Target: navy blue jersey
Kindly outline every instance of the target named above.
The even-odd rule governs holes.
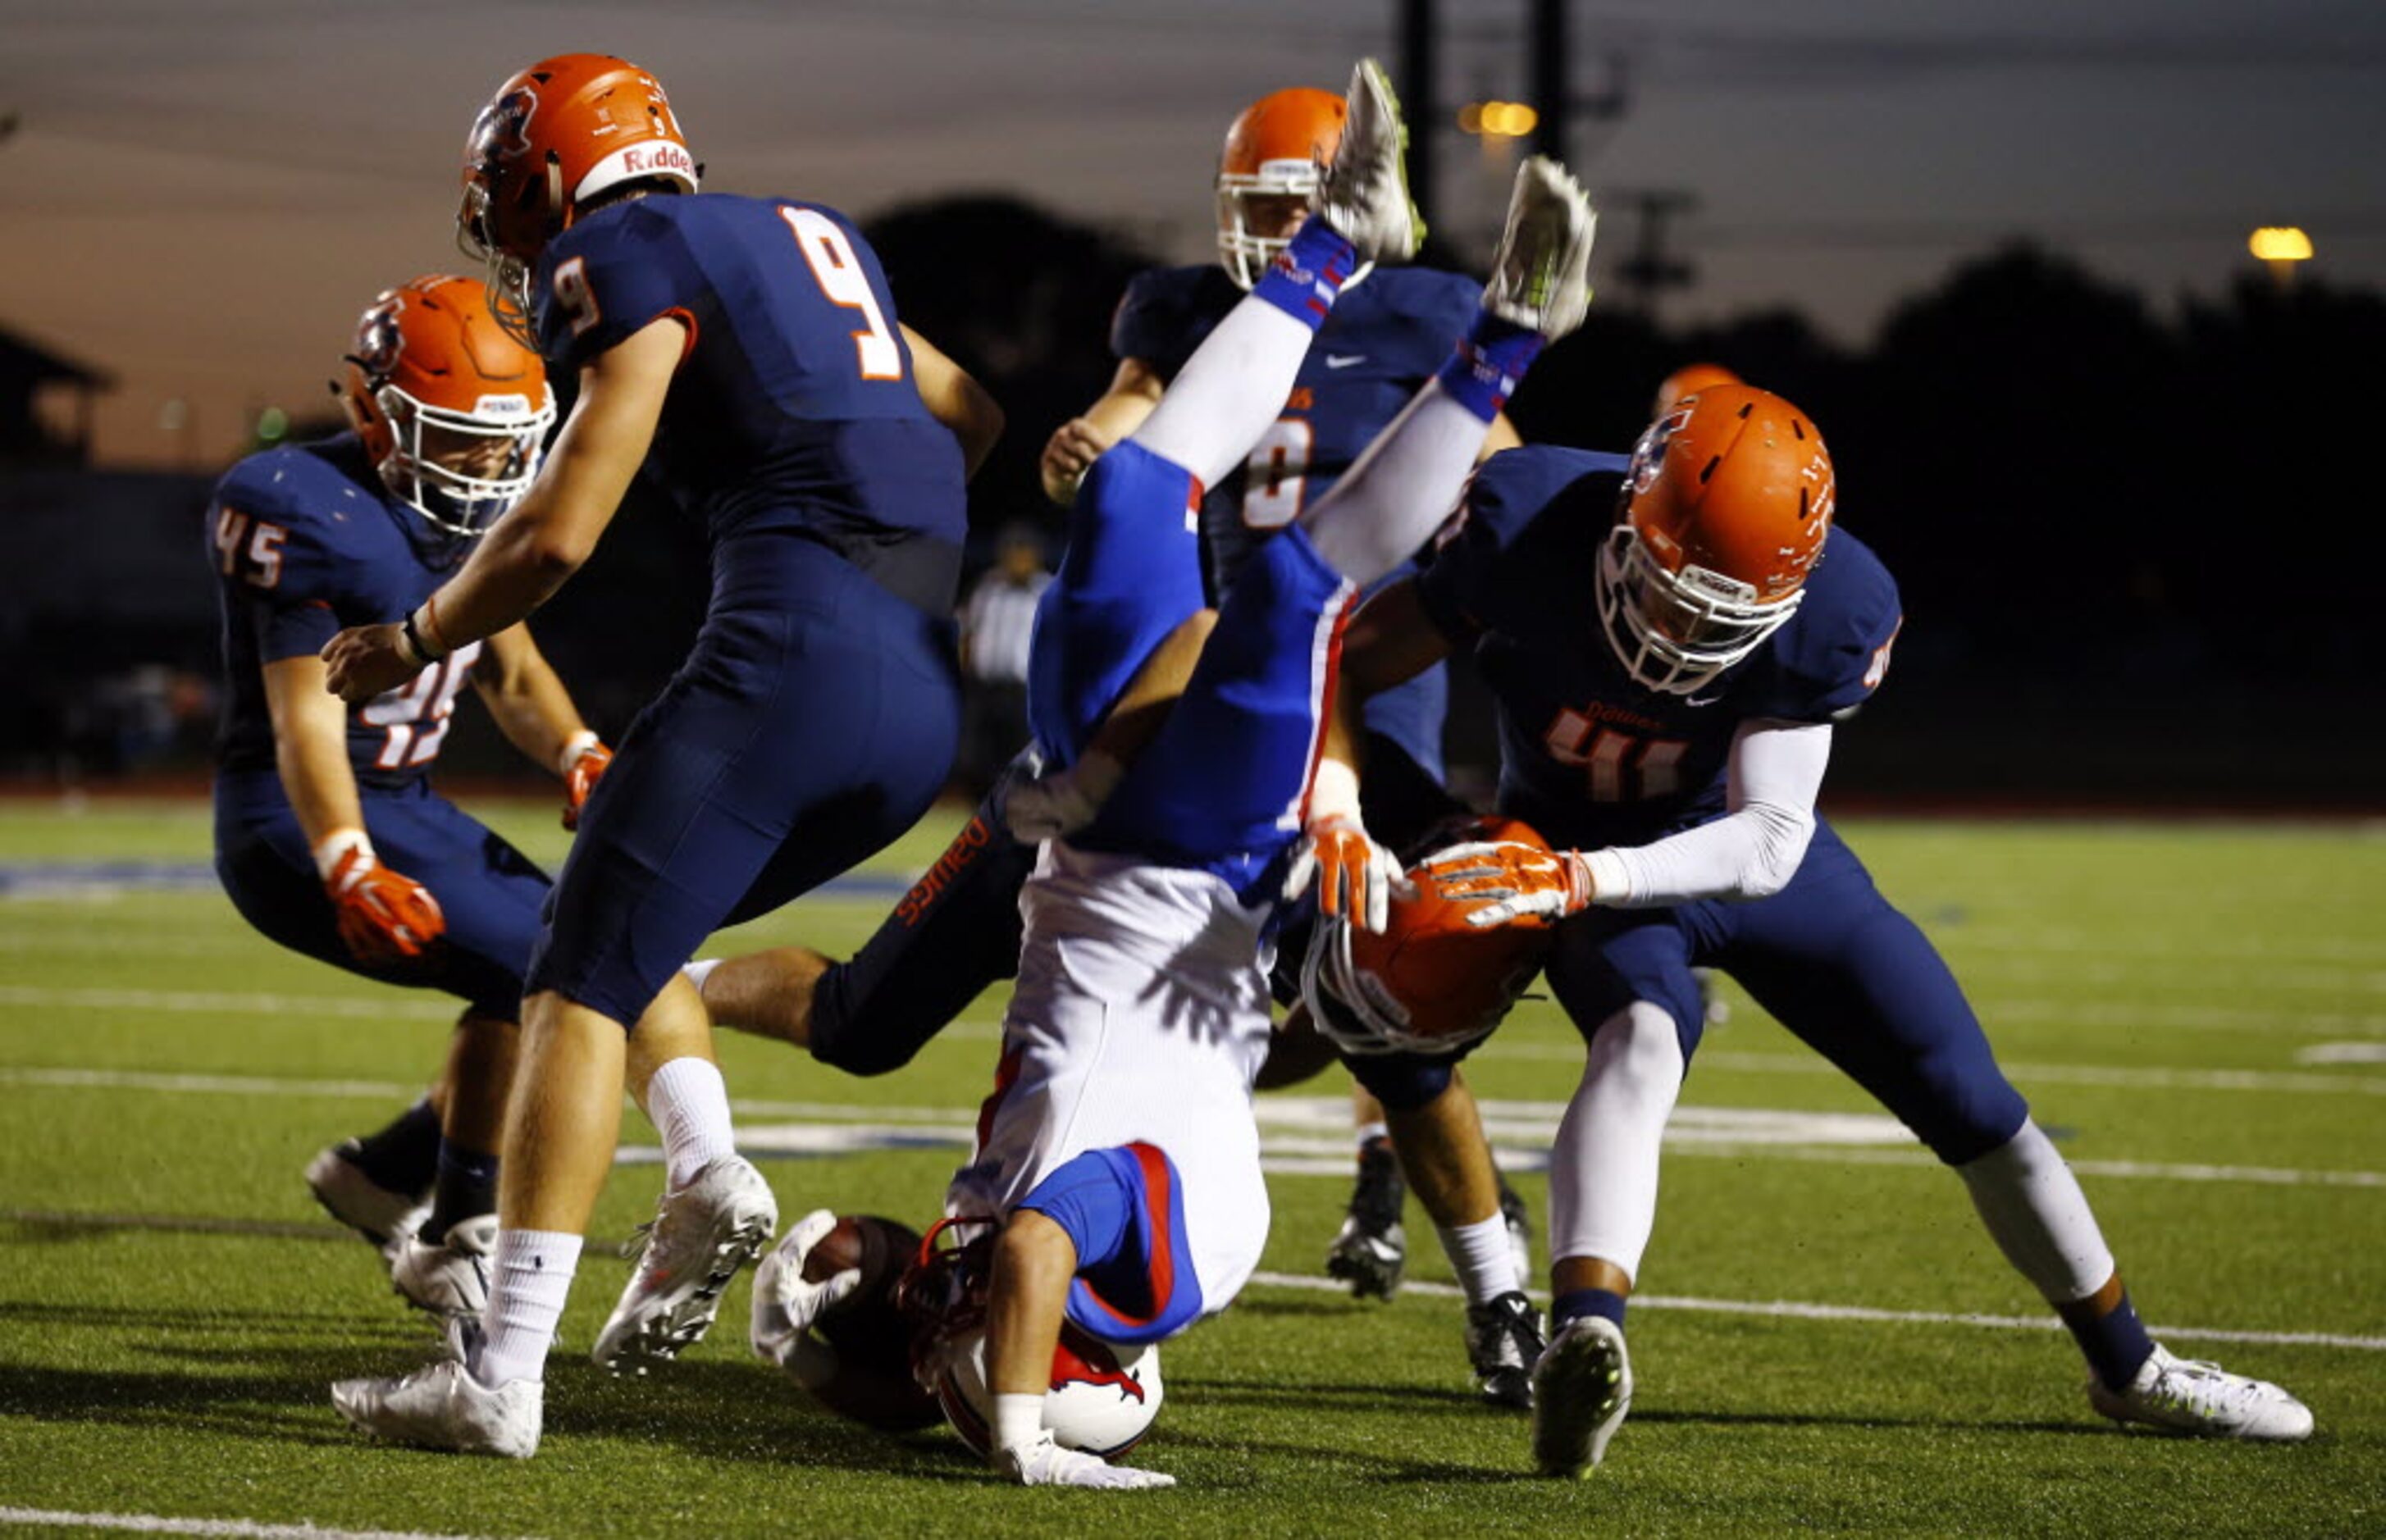
[[[260,452],[240,462],[220,482],[208,511],[209,557],[218,575],[226,687],[219,744],[220,764],[225,771],[276,769],[275,741],[261,673],[264,664],[318,653],[342,628],[396,621],[418,607],[458,565],[468,547],[441,534],[412,508],[388,495],[356,436]],[[447,731],[454,701],[481,649],[474,642],[423,670],[407,684],[349,710],[347,738],[351,767],[361,784],[391,787],[421,776],[434,760]]]
[[[1201,518],[1207,582],[1213,603],[1262,541],[1284,527],[1329,488],[1446,360],[1478,310],[1482,287],[1461,275],[1413,268],[1377,269],[1342,291],[1302,365],[1282,416],[1259,440],[1244,468],[1206,491]],[[1112,322],[1113,355],[1140,359],[1169,380],[1244,294],[1217,265],[1146,270],[1131,282]]]
[[[1498,700],[1502,764],[1500,806],[1562,846],[1636,845],[1723,814],[1729,748],[1739,724],[1756,719],[1827,722],[1862,704],[1880,682],[1902,616],[1896,584],[1873,552],[1843,527],[1830,532],[1797,612],[1752,656],[1689,697],[1650,691],[1633,681],[1606,638],[1597,613],[1595,586],[1599,550],[1614,525],[1626,456],[1531,445],[1499,455],[1483,466],[1418,588],[1428,617],[1454,643],[1473,642],[1479,668]]]
[[[871,246],[842,214],[814,204],[718,194],[650,196],[599,210],[557,237],[543,255],[534,289],[539,344],[552,371],[572,371],[661,317],[678,317],[689,329],[686,346],[645,471],[718,538],[783,527],[824,543],[923,608],[948,614],[966,524],[963,458],[956,439],[923,405],[885,275]]]

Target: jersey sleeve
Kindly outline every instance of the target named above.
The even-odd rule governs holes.
[[[1902,601],[1894,581],[1877,556],[1844,531],[1832,532],[1797,616],[1790,623],[1778,655],[1780,667],[1759,715],[1798,721],[1825,722],[1848,716],[1870,698],[1886,675],[1892,646],[1903,623]]]
[[[1110,348],[1117,359],[1136,358],[1151,365],[1164,377],[1173,377],[1210,331],[1201,301],[1202,279],[1208,269],[1195,268],[1150,269],[1132,278],[1112,318]]]
[[[675,312],[693,318],[694,297],[703,291],[703,278],[676,225],[634,205],[607,219],[559,237],[540,270],[537,339],[551,371],[573,372],[657,319]]]
[[[250,463],[225,478],[208,512],[209,553],[232,622],[247,625],[257,643],[259,660],[267,663],[319,652],[343,626],[336,609],[339,563],[320,512],[308,506],[304,477],[275,477]]]
[[[1512,602],[1530,602],[1533,575],[1515,558],[1514,548],[1539,515],[1594,477],[1619,472],[1624,462],[1615,457],[1552,447],[1529,445],[1500,453],[1479,468],[1468,483],[1456,512],[1438,535],[1418,581],[1419,596],[1428,619],[1452,643],[1465,643],[1485,631],[1501,629],[1502,609]]]

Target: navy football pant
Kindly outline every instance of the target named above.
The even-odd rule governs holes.
[[[1916,926],[1880,895],[1862,863],[1827,823],[1820,820],[1797,874],[1780,893],[1748,904],[1705,901],[1656,910],[1593,909],[1563,924],[1545,976],[1571,1019],[1587,1034],[1634,1000],[1651,1001],[1673,1017],[1687,1063],[1703,1035],[1704,1013],[1692,967],[1715,967],[1739,982],[1775,1019],[1871,1093],[1947,1164],[1963,1164],[2009,1142],[2028,1115],[2027,1104],[1999,1069],[1977,1018],[1945,964]]]
[[[730,536],[715,547],[712,602],[692,654],[664,691],[635,720],[589,804],[557,888],[525,991],[550,990],[629,1026],[714,929],[767,912],[859,863],[915,823],[939,791],[957,747],[961,695],[948,623],[896,596],[823,545],[781,530]]]
[[[538,937],[541,910],[549,891],[547,877],[507,842],[433,792],[420,778],[396,791],[358,788],[366,830],[382,864],[421,883],[438,903],[447,924],[443,941],[421,958],[372,965],[360,963],[339,939],[333,907],[322,889],[308,841],[275,774],[255,770],[220,776],[215,786],[216,868],[229,897],[251,926],[280,945],[365,977],[402,985],[443,990],[467,1001],[473,1014],[498,1020],[518,1020],[524,971]]]

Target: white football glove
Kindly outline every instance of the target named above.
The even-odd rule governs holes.
[[[1124,768],[1101,753],[1089,751],[1074,765],[1014,783],[1004,800],[1004,819],[1013,837],[1025,845],[1066,837],[1092,822],[1124,774]]]
[[[1380,933],[1388,925],[1391,897],[1412,897],[1415,892],[1395,854],[1375,843],[1355,818],[1337,814],[1312,821],[1304,833],[1299,852],[1288,870],[1283,893],[1287,901],[1299,898],[1315,882],[1321,917],[1361,924],[1369,932]]]
[[[836,1216],[827,1209],[814,1210],[792,1225],[757,1271],[752,1287],[749,1341],[756,1355],[777,1365],[809,1389],[825,1383],[837,1368],[835,1349],[812,1333],[811,1328],[836,1306],[853,1295],[862,1280],[860,1268],[848,1269],[816,1283],[803,1279],[804,1264],[812,1247],[836,1225]]]
[[[1041,1433],[1032,1443],[998,1449],[991,1463],[1004,1475],[1024,1486],[1065,1486],[1115,1490],[1156,1489],[1174,1486],[1176,1478],[1162,1472],[1111,1465],[1096,1456],[1058,1446],[1049,1431]]]

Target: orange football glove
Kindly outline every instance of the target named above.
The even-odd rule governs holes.
[[[445,933],[445,918],[435,898],[418,883],[380,864],[363,833],[345,829],[329,835],[316,846],[315,854],[342,941],[360,962],[387,963],[421,957]]]
[[[1379,934],[1388,923],[1390,898],[1396,894],[1404,897],[1414,892],[1394,854],[1375,843],[1363,826],[1345,815],[1334,815],[1311,823],[1287,874],[1284,893],[1287,899],[1296,898],[1316,882],[1320,915],[1328,920],[1342,919]]]
[[[568,743],[561,757],[565,800],[561,817],[562,828],[576,832],[583,808],[612,760],[613,754],[594,733],[583,732]]]
[[[1579,912],[1593,901],[1594,887],[1587,861],[1580,851],[1547,851],[1526,844],[1493,842],[1458,845],[1438,853],[1424,869],[1438,897],[1445,901],[1474,905],[1467,917],[1469,925],[1485,929],[1529,916],[1553,920]]]

